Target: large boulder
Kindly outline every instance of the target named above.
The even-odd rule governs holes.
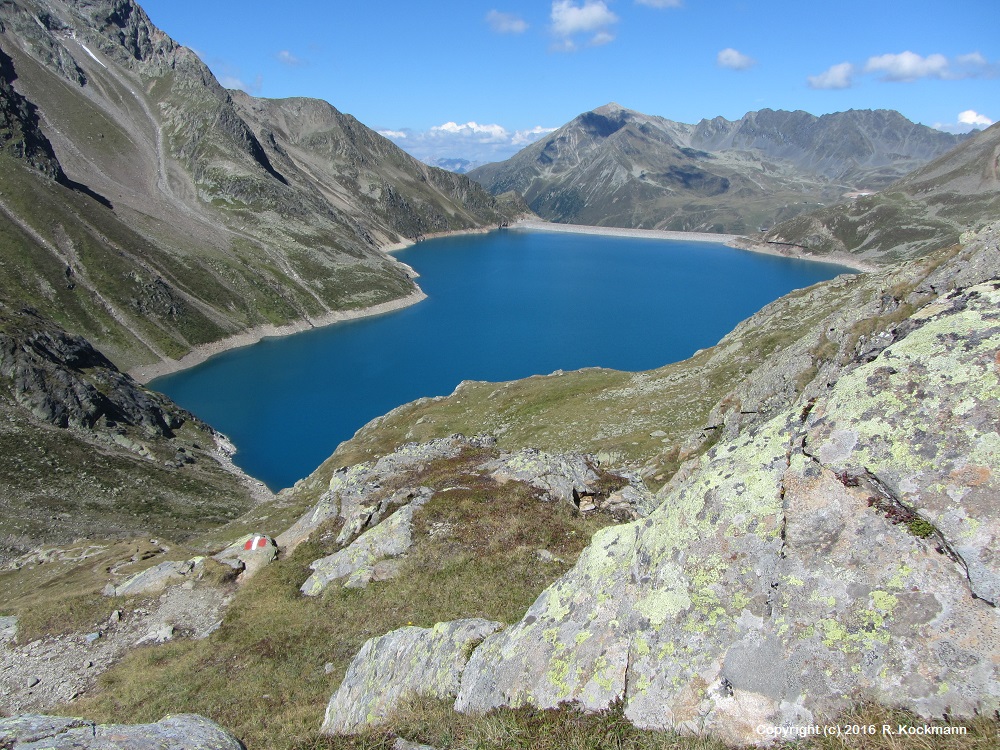
[[[244,745],[226,730],[208,719],[194,714],[179,714],[166,717],[153,724],[135,725],[101,725],[84,719],[41,715],[22,715],[0,720],[0,747],[11,750],[123,750],[245,750]]]
[[[212,556],[214,560],[240,571],[237,579],[240,584],[244,583],[254,576],[257,572],[276,560],[280,551],[275,540],[265,534],[255,533],[244,535],[220,552]]]
[[[414,497],[409,503],[375,526],[367,530],[345,548],[309,564],[313,572],[301,587],[302,594],[317,596],[332,582],[343,579],[343,586],[350,588],[362,588],[374,579],[391,577],[394,573],[390,568],[381,576],[379,563],[400,556],[413,545],[412,532],[413,514],[429,500],[432,494],[429,490]]]
[[[409,696],[416,695],[444,698],[454,697],[458,691],[462,672],[475,645],[500,628],[503,624],[478,618],[439,623],[432,628],[405,627],[367,641],[351,663],[341,685],[328,704],[322,730],[326,734],[348,734],[384,720],[391,710]]]
[[[488,638],[472,653],[455,706],[464,712],[527,704],[548,707],[573,699],[594,710],[624,698],[626,715],[640,727],[712,732],[733,743],[761,742],[758,726],[799,726],[829,718],[865,696],[927,716],[988,714],[1000,707],[998,580],[1000,465],[1000,283],[989,282],[953,293],[918,312],[896,330],[894,343],[841,378],[826,397],[788,409],[736,438],[720,443],[660,492],[660,506],[649,518],[600,531],[569,573],[543,593],[520,622]]]
[[[170,585],[195,578],[204,570],[204,557],[196,557],[185,561],[167,561],[153,566],[136,574],[120,585],[110,583],[105,586],[103,593],[109,596],[130,596],[155,593],[161,591]]]
[[[592,494],[599,478],[587,457],[580,454],[552,454],[528,447],[513,454],[506,454],[479,467],[501,484],[513,480],[523,482],[541,491],[546,500],[564,502],[579,506],[581,496]]]

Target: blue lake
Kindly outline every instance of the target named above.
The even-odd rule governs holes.
[[[462,379],[500,381],[591,366],[637,371],[663,366],[716,343],[738,323],[781,295],[851,270],[833,265],[756,254],[716,244],[512,230],[426,241],[397,254],[421,275],[419,283],[430,298],[403,310],[279,338],[224,353],[195,368],[158,379],[150,384],[228,435],[237,446],[236,463],[273,489],[286,487],[310,473],[363,424],[397,406],[423,396],[448,395]]]

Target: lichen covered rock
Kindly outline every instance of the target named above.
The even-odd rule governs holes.
[[[22,715],[0,720],[0,746],[16,750],[108,750],[127,748],[131,750],[244,750],[243,744],[227,731],[207,718],[193,714],[180,714],[167,717],[153,724],[135,725],[101,725],[84,719],[39,715]]]
[[[204,568],[204,558],[196,557],[185,561],[167,561],[153,566],[136,574],[122,584],[118,586],[109,583],[105,588],[103,594],[111,596],[129,596],[159,592],[167,586],[193,576],[197,576]]]
[[[441,698],[454,697],[458,690],[462,672],[474,645],[501,627],[501,623],[475,618],[439,623],[432,628],[404,627],[366,642],[352,662],[339,689],[332,698],[327,708],[322,730],[325,734],[347,734],[383,720],[393,708],[411,694]]]
[[[552,454],[529,448],[513,454],[506,454],[497,459],[486,463],[480,468],[501,483],[514,480],[523,482],[541,491],[546,499],[578,504],[581,496],[590,493],[599,478],[587,458],[579,454]]]
[[[309,565],[313,572],[301,587],[302,593],[312,596],[318,595],[332,582],[343,578],[344,587],[353,588],[363,587],[376,577],[391,577],[391,575],[379,575],[378,566],[381,561],[400,556],[412,546],[412,523],[414,513],[427,502],[432,493],[428,491],[417,496],[382,522],[366,531],[349,545],[331,555],[317,560]]]
[[[660,506],[649,518],[600,531],[569,573],[543,593],[520,622],[488,638],[472,653],[455,706],[466,712],[526,704],[549,707],[570,699],[597,710],[622,697],[627,717],[641,727],[711,732],[731,742],[759,742],[758,725],[799,725],[829,718],[866,695],[929,716],[966,716],[998,709],[1000,686],[995,656],[1000,646],[997,561],[1000,427],[1000,284],[990,283],[955,292],[920,311],[895,332],[895,342],[842,377],[825,398],[796,406],[714,448],[660,491]]]
[[[328,489],[313,508],[276,539],[282,549],[292,550],[323,524],[338,518],[344,518],[344,524],[337,542],[344,543],[368,526],[374,526],[390,506],[402,504],[410,499],[381,489],[405,474],[420,469],[437,460],[455,458],[464,450],[471,447],[492,447],[496,442],[491,438],[483,437],[469,438],[458,434],[422,443],[407,443],[392,453],[375,460],[342,468],[334,473]]]

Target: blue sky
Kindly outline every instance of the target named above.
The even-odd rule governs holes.
[[[280,4],[258,0],[139,0],[156,24],[181,43],[195,49],[224,85],[267,97],[309,96],[323,98],[422,158],[457,157],[485,161],[505,158],[534,139],[586,111],[612,101],[638,111],[688,123],[720,115],[732,120],[757,109],[802,109],[817,115],[850,109],[888,108],[927,125],[961,132],[1000,119],[1000,10],[995,0],[924,1],[678,0],[471,0],[417,3],[404,0],[287,0]]]

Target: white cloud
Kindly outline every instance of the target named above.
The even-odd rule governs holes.
[[[989,127],[994,122],[988,117],[970,109],[962,112],[958,114],[956,123],[934,123],[934,128],[945,132],[957,134],[969,132],[975,128],[982,128]]]
[[[984,66],[988,65],[988,62],[984,56],[978,52],[968,53],[970,54],[960,55],[955,58],[957,63],[961,65],[978,66]]]
[[[439,126],[432,127],[429,132],[431,135],[446,134],[476,139],[481,143],[509,140],[509,135],[506,129],[502,126],[494,124],[481,124],[472,121],[462,124],[447,122]]]
[[[498,11],[494,9],[487,14],[486,20],[494,31],[500,33],[517,34],[525,32],[528,28],[528,24],[522,19],[515,15]]]
[[[717,64],[722,67],[734,70],[746,70],[753,66],[756,62],[754,59],[744,54],[733,48],[727,48],[720,51],[717,56]]]
[[[423,131],[417,131],[407,128],[378,130],[380,134],[388,138],[417,158],[427,163],[432,163],[441,158],[462,158],[479,164],[505,160],[524,147],[556,129],[551,127],[538,126],[512,131],[499,124],[484,124],[473,121],[462,123],[450,121]]]
[[[962,112],[958,115],[958,122],[964,125],[968,125],[976,127],[987,127],[993,124],[993,120],[970,109]]]
[[[833,66],[820,75],[808,77],[809,87],[820,89],[843,89],[853,85],[855,76],[861,74],[876,75],[882,82],[910,82],[922,79],[955,80],[970,78],[994,78],[1000,75],[1000,65],[992,64],[978,51],[950,58],[938,53],[923,56],[908,50],[901,53],[891,53],[869,57],[864,66],[857,66],[847,62]]]
[[[252,84],[247,83],[237,76],[229,75],[223,75],[218,77],[219,82],[224,88],[241,90],[248,94],[255,95],[261,91],[262,87],[262,77],[258,75]]]
[[[682,0],[635,0],[636,4],[650,6],[648,7],[663,8],[674,8],[682,6]]]
[[[843,89],[851,87],[853,82],[852,80],[855,70],[853,65],[849,61],[831,66],[828,70],[816,76],[809,76],[807,79],[809,87],[816,89]]]
[[[291,66],[298,66],[303,64],[303,61],[288,50],[282,50],[277,53],[277,59],[282,63]]]
[[[514,145],[526,145],[532,143],[537,140],[543,135],[550,133],[558,128],[551,127],[535,126],[534,128],[523,130],[516,130],[510,142]]]
[[[883,73],[883,80],[890,81],[912,81],[924,77],[943,78],[949,75],[949,64],[947,58],[940,54],[931,54],[925,58],[913,52],[907,51],[897,54],[886,54],[869,58],[865,67],[865,72]]]
[[[588,43],[592,45],[603,45],[615,39],[607,28],[618,22],[618,17],[611,11],[603,0],[583,0],[583,5],[577,5],[571,0],[555,0],[551,7],[552,32],[561,40],[552,48],[563,51],[573,51],[577,45],[571,38],[579,34],[594,34]]]
[[[588,43],[592,46],[600,46],[612,42],[615,38],[614,34],[607,31],[598,31]]]

